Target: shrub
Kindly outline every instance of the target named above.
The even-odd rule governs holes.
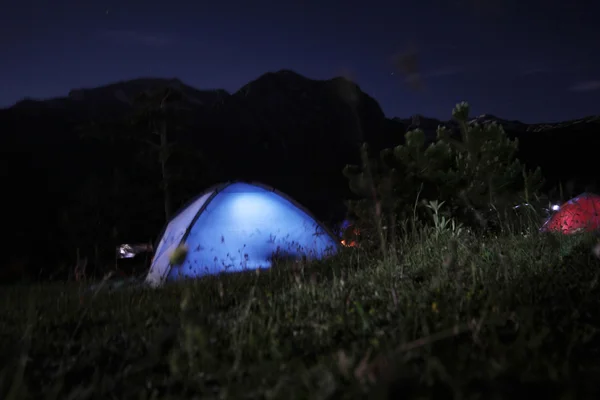
[[[455,105],[452,115],[457,124],[459,136],[446,127],[438,127],[436,140],[427,145],[424,132],[419,129],[409,130],[405,136],[405,143],[382,151],[378,159],[370,158],[366,144],[362,149],[362,166],[349,165],[343,170],[350,187],[359,199],[348,202],[349,211],[363,230],[379,231],[382,238],[384,230],[393,234],[398,223],[409,221],[421,223],[431,221],[431,207],[423,207],[435,199],[445,204],[442,216],[447,219],[452,216],[465,226],[478,229],[499,226],[499,219],[506,217],[517,203],[531,202],[543,183],[541,170],[528,171],[516,157],[518,141],[508,138],[502,126],[495,123],[480,124],[468,121],[469,107],[465,102]]]

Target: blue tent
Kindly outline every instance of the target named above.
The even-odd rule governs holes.
[[[274,255],[294,258],[305,257],[309,259],[318,259],[337,252],[339,244],[335,237],[306,210],[292,199],[270,187],[255,183],[234,182],[215,186],[198,196],[180,210],[164,228],[145,282],[155,287],[166,281],[174,281],[183,278],[195,278],[225,272],[232,272],[270,267]],[[181,244],[187,248],[187,256],[182,264],[171,265],[171,255]]]

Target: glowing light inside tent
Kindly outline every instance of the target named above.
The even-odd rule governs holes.
[[[560,205],[555,205],[557,204],[553,205],[552,204],[551,209],[553,211],[558,211],[560,209]]]
[[[273,220],[285,219],[287,215],[282,215],[282,211],[281,207],[273,207],[273,200],[260,193],[241,193],[232,198],[231,207],[231,215],[230,217],[240,221],[244,221],[243,229],[251,229],[256,230],[272,224]]]

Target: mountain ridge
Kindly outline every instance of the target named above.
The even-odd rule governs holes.
[[[228,97],[235,96],[247,96],[253,86],[263,81],[273,79],[284,81],[289,84],[291,79],[302,84],[321,83],[347,85],[343,90],[347,91],[346,96],[351,97],[353,92],[360,92],[372,98],[368,94],[363,92],[358,84],[342,76],[335,76],[329,79],[314,79],[306,77],[292,70],[286,69],[267,72],[245,84],[240,89],[231,93],[224,89],[219,88],[209,89],[200,89],[187,84],[178,78],[143,77],[120,80],[93,87],[72,88],[67,95],[43,99],[38,99],[26,97],[11,106],[0,108],[0,110],[5,110],[36,105],[41,106],[48,105],[67,100],[82,101],[85,97],[91,95],[95,92],[102,92],[110,89],[114,91],[114,99],[126,103],[121,93],[124,87],[128,87],[132,90],[145,90],[159,85],[174,86],[188,94],[193,99],[198,99],[198,104],[207,103],[211,104]],[[518,120],[508,119],[489,114],[484,114],[470,118],[470,122],[486,123],[494,122],[517,129],[522,126],[527,131],[538,131],[568,126],[580,123],[594,123],[600,121],[600,115],[593,115],[556,122],[542,122],[526,123]],[[434,117],[418,115],[422,119],[433,121],[446,125],[453,121]],[[385,119],[400,121],[407,124],[415,116],[400,117],[396,116],[389,117],[385,115]],[[213,101],[206,101],[206,97],[213,95]]]

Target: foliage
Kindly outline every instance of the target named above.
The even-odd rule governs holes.
[[[500,125],[493,123],[483,125],[468,122],[469,104],[461,103],[454,108],[452,115],[458,125],[460,137],[456,138],[449,129],[440,126],[437,131],[437,140],[427,145],[424,132],[418,128],[405,133],[405,144],[381,151],[379,160],[369,159],[366,144],[363,148],[363,166],[350,165],[343,169],[351,190],[358,196],[358,200],[349,201],[349,206],[352,213],[365,228],[381,219],[388,228],[394,226],[399,222],[417,218],[422,221],[430,217],[427,208],[418,206],[436,198],[445,204],[446,219],[451,214],[460,222],[470,227],[484,226],[489,227],[493,219],[492,210],[497,215],[505,214],[510,207],[533,198],[542,183],[541,172],[539,168],[533,172],[527,171],[516,157],[518,141],[509,139]]]

